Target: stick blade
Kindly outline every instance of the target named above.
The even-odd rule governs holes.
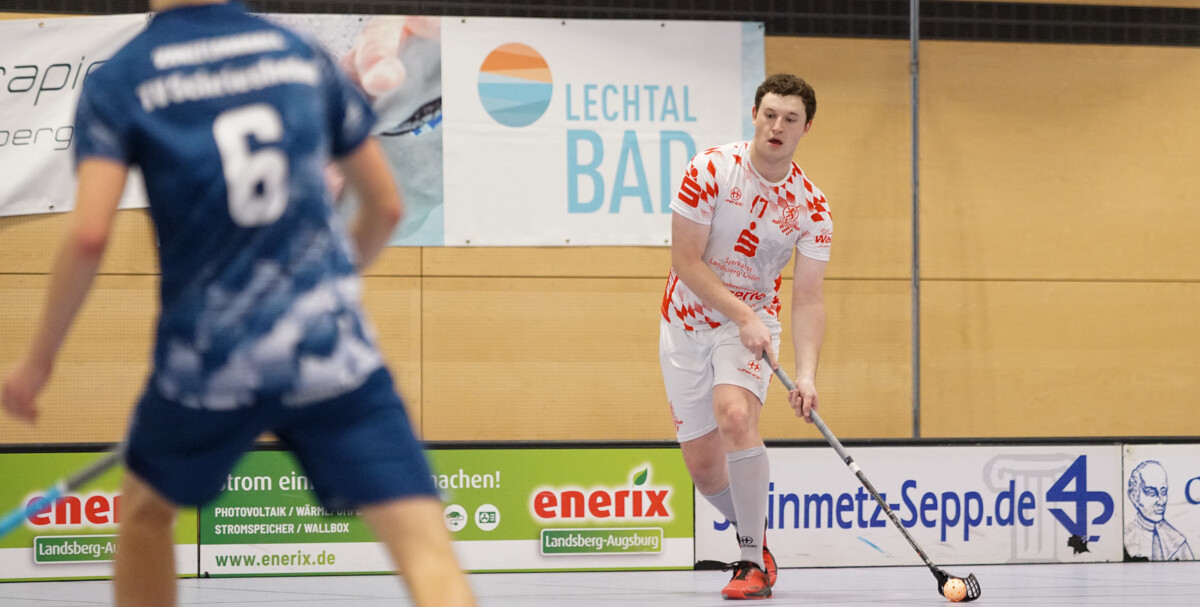
[[[944,595],[944,589],[946,582],[952,579],[956,579],[962,581],[966,588],[966,596],[959,602],[969,602],[980,598],[982,593],[980,584],[974,575],[970,573],[966,578],[952,575],[940,569],[935,569],[934,574],[938,581],[937,587],[939,594]]]

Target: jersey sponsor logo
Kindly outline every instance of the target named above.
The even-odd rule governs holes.
[[[186,66],[215,62],[241,56],[286,49],[287,44],[282,32],[268,30],[204,39],[158,47],[151,52],[152,61],[156,69],[163,70]]]
[[[767,297],[767,295],[758,291],[744,290],[731,290],[731,293],[740,300],[746,302],[755,302],[763,300]]]
[[[762,379],[761,369],[755,361],[751,361],[755,367],[759,367],[755,369],[749,369],[750,365],[748,364],[744,367],[738,369],[738,371],[745,374],[750,376],[756,380],[761,381]]]
[[[716,184],[707,180],[702,189],[698,182],[699,172],[693,164],[685,176],[681,186],[679,196],[680,201],[694,208],[698,206],[699,202],[715,197],[718,192]],[[715,166],[710,159],[706,170],[710,176],[715,176],[716,172]]]
[[[682,202],[693,208],[697,207],[701,198],[702,191],[692,174],[685,175],[681,186],[678,198]],[[696,172],[693,169],[692,173]]]
[[[759,237],[752,232],[756,227],[755,223],[751,222],[750,227],[741,232],[734,247],[734,251],[742,254],[748,257],[754,257],[757,252],[757,247],[760,242]]]
[[[821,234],[814,237],[815,242],[820,245],[831,245],[832,241],[831,235]]]
[[[233,96],[285,84],[318,85],[321,77],[320,67],[314,62],[294,57],[277,58],[263,57],[253,64],[238,68],[226,66],[216,70],[201,68],[187,74],[175,72],[147,80],[137,86],[136,93],[144,111],[151,112],[168,107],[174,104]]]

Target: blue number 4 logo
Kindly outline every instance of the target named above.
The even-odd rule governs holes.
[[[1113,516],[1114,504],[1112,497],[1104,491],[1087,491],[1087,455],[1078,457],[1047,492],[1046,497],[1047,502],[1071,502],[1075,504],[1073,517],[1061,508],[1050,508],[1050,512],[1072,536],[1083,538],[1090,542],[1099,540],[1099,536],[1088,536],[1088,526],[1087,513],[1089,503],[1099,503],[1103,509],[1100,515],[1091,520],[1091,524],[1098,525],[1105,523]],[[1073,482],[1074,488],[1068,489]]]

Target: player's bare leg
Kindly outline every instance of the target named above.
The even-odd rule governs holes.
[[[686,465],[696,487],[702,495],[713,495],[724,491],[729,484],[724,446],[719,431],[715,430],[698,438],[680,443],[681,452]]]
[[[362,507],[362,516],[380,540],[387,546],[399,573],[405,581],[415,604],[420,607],[470,607],[475,605],[472,592],[452,550],[450,537],[443,520],[443,504],[433,497],[415,497],[394,500]]]
[[[744,388],[730,384],[717,384],[713,390],[714,411],[725,452],[730,453],[763,445],[763,440],[758,427],[761,403],[755,395]]]
[[[177,508],[138,477],[127,470],[121,488],[121,521],[118,534],[118,545],[114,568],[115,601],[118,607],[161,607],[176,605],[176,575],[174,555],[174,531]]]

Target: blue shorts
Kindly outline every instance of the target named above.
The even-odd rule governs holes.
[[[412,431],[388,370],[380,368],[362,386],[332,399],[297,407],[284,406],[279,399],[262,398],[254,405],[223,412],[192,408],[163,398],[151,382],[135,410],[129,433],[126,466],[173,503],[180,505],[200,505],[215,498],[233,467],[263,432],[272,431],[297,458],[322,504],[329,509],[351,508],[403,497],[437,495],[423,450]]]

